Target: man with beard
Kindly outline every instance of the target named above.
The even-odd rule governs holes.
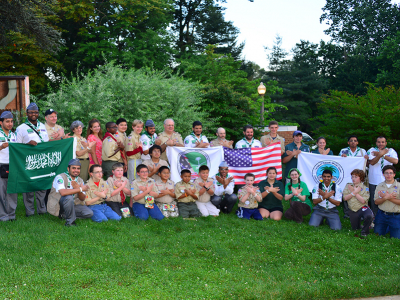
[[[254,132],[253,127],[250,125],[246,125],[245,127],[244,125],[243,133],[245,137],[237,142],[235,146],[235,149],[244,148],[261,148],[262,146],[260,141],[253,138]]]
[[[155,132],[156,130],[154,121],[150,119],[145,122],[145,130],[144,134],[141,135],[140,140],[141,141],[143,146],[142,151],[143,149],[143,154],[141,155],[142,161],[149,159],[151,159],[149,152],[149,150],[155,143],[156,138],[157,140],[157,135]]]
[[[210,147],[210,145],[206,136],[202,135],[202,123],[199,121],[194,121],[192,127],[193,132],[188,136],[185,138],[184,143],[185,147],[200,148],[206,148]]]
[[[214,194],[211,198],[211,202],[222,212],[228,214],[231,212],[233,207],[236,203],[238,199],[236,194],[233,193],[234,189],[234,185],[235,185],[233,176],[228,174],[229,170],[228,164],[223,160],[219,166],[219,172],[213,177],[214,181]]]
[[[17,127],[16,131],[17,139],[17,143],[22,143],[31,145],[35,147],[38,143],[47,142],[49,141],[49,139],[45,125],[38,120],[39,113],[39,109],[36,103],[30,103],[27,108],[27,119],[24,123]],[[37,211],[39,215],[47,213],[45,202],[46,190],[38,190],[40,191],[33,192],[23,193],[23,199],[26,210],[26,216],[29,217],[35,215],[34,198],[36,196]]]
[[[89,187],[84,184],[83,180],[79,177],[81,168],[81,164],[78,158],[70,160],[67,168],[68,172],[62,173],[56,176],[53,182],[47,206],[49,213],[55,216],[66,219],[65,226],[76,226],[75,220],[78,218],[83,219],[92,217],[93,213],[91,209],[86,206],[85,201],[86,196],[85,191],[88,191]]]
[[[226,140],[226,133],[225,129],[220,127],[221,128],[218,128],[216,133],[217,137],[217,139],[215,139],[210,142],[210,146],[213,147],[223,146],[229,148],[233,148],[233,141],[230,141]]]

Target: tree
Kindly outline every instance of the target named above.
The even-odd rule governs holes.
[[[399,31],[395,37],[386,39],[379,50],[379,54],[376,59],[377,68],[379,69],[376,81],[378,85],[383,87],[387,85],[393,85],[398,88],[400,85],[400,51],[399,47],[400,41],[400,33]]]

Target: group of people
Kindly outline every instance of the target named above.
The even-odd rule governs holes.
[[[50,213],[66,220],[65,226],[76,225],[75,218],[90,218],[94,221],[118,220],[131,214],[140,219],[146,220],[150,217],[159,220],[168,217],[190,218],[204,216],[218,216],[220,212],[229,214],[237,202],[238,206],[236,213],[239,218],[262,220],[268,218],[279,221],[282,217],[301,223],[304,216],[311,214],[309,222],[310,226],[319,226],[325,222],[334,230],[342,229],[337,207],[345,202],[345,213],[350,218],[352,229],[358,229],[364,219],[361,235],[366,237],[373,221],[376,233],[384,235],[389,232],[392,237],[400,238],[400,201],[398,193],[398,183],[394,179],[396,171],[393,165],[398,163],[397,153],[392,149],[385,148],[387,143],[384,137],[377,137],[376,146],[367,151],[358,147],[358,137],[350,136],[347,147],[342,149],[338,155],[345,157],[366,157],[369,167],[368,177],[369,185],[365,185],[366,173],[362,170],[352,170],[352,180],[343,190],[332,181],[332,171],[324,170],[322,177],[323,181],[311,190],[300,180],[301,172],[297,167],[297,161],[302,152],[311,152],[309,147],[302,142],[302,131],[293,132],[293,142],[285,146],[285,140],[278,135],[279,124],[273,120],[269,125],[270,132],[259,140],[254,139],[254,130],[249,124],[243,128],[244,137],[235,144],[235,148],[264,147],[279,141],[281,146],[282,162],[287,164],[283,181],[277,181],[277,170],[273,167],[268,168],[265,180],[256,185],[254,174],[249,173],[244,176],[245,183],[235,194],[235,180],[229,173],[229,166],[223,160],[217,174],[211,177],[207,165],[200,166],[198,177],[193,182],[190,170],[181,170],[181,182],[171,182],[169,164],[166,152],[167,147],[181,147],[202,148],[222,146],[232,148],[234,143],[226,139],[226,131],[222,128],[218,128],[215,139],[210,141],[202,133],[202,124],[199,120],[193,123],[191,134],[184,139],[174,129],[174,122],[171,118],[164,121],[164,131],[157,135],[154,122],[137,120],[132,121],[132,132],[127,136],[128,122],[123,118],[105,124],[106,134],[102,132],[100,120],[92,119],[88,124],[86,137],[83,136],[84,123],[75,120],[70,126],[71,134],[66,134],[63,128],[57,124],[57,112],[49,108],[45,113],[45,124],[38,121],[39,107],[33,102],[27,107],[27,120],[13,132],[13,115],[7,110],[0,115],[0,147],[0,221],[14,220],[17,203],[17,194],[7,194],[7,178],[9,158],[8,145],[13,142],[33,145],[72,137],[77,139],[76,158],[69,161],[68,170],[55,176],[51,189],[22,194],[27,217],[34,214],[34,196],[36,200],[38,214]],[[326,140],[322,137],[317,140],[317,147],[312,153],[324,155],[334,155],[326,145]],[[283,212],[283,199],[290,202],[290,208]],[[371,208],[367,205],[370,199]]]

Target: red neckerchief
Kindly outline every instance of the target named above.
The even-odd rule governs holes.
[[[107,131],[102,140],[103,142],[105,138],[110,137],[118,144],[118,142],[114,136],[110,133]],[[125,158],[124,154],[122,150],[120,150],[121,156],[123,159]]]
[[[123,193],[123,188],[120,192],[121,201],[121,205],[123,205],[125,201],[126,197],[124,191]],[[112,178],[113,178],[113,175],[109,176]]]

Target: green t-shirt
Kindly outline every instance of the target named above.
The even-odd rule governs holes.
[[[293,201],[297,201],[305,203],[311,207],[312,208],[313,206],[311,201],[309,197],[310,195],[310,193],[306,184],[304,183],[306,182],[300,182],[300,188],[302,188],[303,189],[301,193],[302,197],[304,194],[306,197],[305,201],[301,201],[298,197],[294,196],[290,199]],[[288,188],[290,184],[287,184],[285,188],[285,194],[289,194],[288,195],[292,194],[292,190]],[[299,187],[299,183],[291,185],[293,188],[297,188]]]
[[[269,192],[258,205],[258,208],[270,209],[278,207],[283,209],[282,201],[276,198],[274,194],[271,192]],[[284,198],[284,188],[283,184],[279,181],[275,180],[275,182],[272,187],[278,187],[279,189],[278,194],[282,195]],[[263,193],[265,192],[265,188],[266,186],[270,187],[270,185],[267,181],[267,179],[259,183],[258,186],[260,188],[260,192]]]

